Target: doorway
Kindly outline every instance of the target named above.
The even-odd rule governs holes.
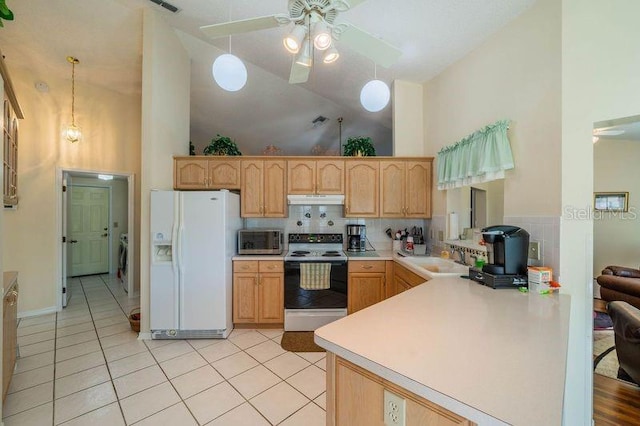
[[[487,191],[477,188],[472,187],[470,192],[471,196],[471,200],[470,204],[471,208],[471,228],[485,228],[487,225]]]
[[[67,280],[73,277],[97,274],[109,274],[119,281],[130,297],[135,297],[133,248],[134,244],[134,195],[135,187],[133,174],[113,173],[98,171],[71,169],[57,169],[58,210],[58,239],[61,243],[58,247],[58,267],[56,273],[56,281],[58,285],[58,309],[65,307],[71,295]],[[127,259],[122,259],[121,242],[124,239],[128,241]],[[120,266],[124,262],[127,266],[127,274],[121,279]]]

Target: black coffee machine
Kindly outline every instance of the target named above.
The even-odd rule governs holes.
[[[516,226],[504,225],[489,226],[481,230],[487,249],[488,262],[480,270],[472,267],[469,272],[471,279],[493,288],[515,288],[527,285],[527,268],[529,237],[529,233],[525,230]]]
[[[354,252],[362,252],[366,251],[366,225],[347,225],[347,251]]]

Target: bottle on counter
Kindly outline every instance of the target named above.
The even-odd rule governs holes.
[[[406,239],[406,243],[405,248],[407,252],[413,252],[414,248],[414,241],[412,236],[408,236]]]

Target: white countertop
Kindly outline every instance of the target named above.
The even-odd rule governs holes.
[[[527,294],[511,289],[495,290],[462,278],[437,278],[316,330],[316,343],[343,358],[481,425],[561,425],[565,376],[570,296],[559,294],[547,295]]]

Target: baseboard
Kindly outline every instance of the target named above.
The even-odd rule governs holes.
[[[19,312],[17,315],[18,318],[24,318],[37,316],[49,314],[53,313],[57,313],[58,311],[56,307],[49,307],[44,309],[36,310]]]
[[[151,333],[149,332],[140,332],[138,338],[138,340],[152,340]]]

